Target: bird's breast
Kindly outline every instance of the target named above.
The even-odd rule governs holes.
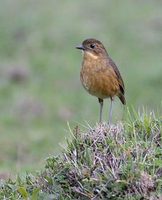
[[[80,74],[80,78],[84,88],[92,95],[97,96],[97,97],[102,99],[104,98],[113,97],[117,93],[119,86],[119,85],[114,72],[111,68],[106,65],[106,62],[102,61],[95,59],[97,60],[92,59],[94,60],[84,60],[82,64],[82,68]]]

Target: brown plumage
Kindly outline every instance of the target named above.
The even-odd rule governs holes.
[[[110,123],[112,112],[112,102],[115,96],[118,96],[122,103],[126,105],[126,101],[124,95],[125,90],[123,81],[120,73],[116,65],[113,61],[109,56],[105,48],[101,42],[95,39],[85,39],[80,47],[75,47],[84,51],[84,52],[81,71],[80,74],[80,78],[84,88],[92,95],[98,97],[98,98],[100,105],[100,122],[102,119],[102,115],[103,99],[107,98],[111,98],[111,103],[109,117],[109,121]]]

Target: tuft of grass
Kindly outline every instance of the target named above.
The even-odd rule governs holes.
[[[157,200],[162,198],[162,144],[162,121],[160,118],[156,118],[153,113],[148,114],[144,112],[142,114],[134,112],[134,114],[129,116],[126,122],[114,124],[109,126],[105,123],[97,124],[93,127],[88,126],[83,131],[79,126],[75,127],[73,131],[70,128],[71,140],[67,140],[67,147],[63,150],[61,155],[47,158],[44,170],[40,173],[36,175],[27,174],[25,179],[18,177],[16,181],[10,180],[6,182],[1,182],[0,187],[0,199],[30,199],[34,200],[39,199],[64,199],[69,200],[73,199],[88,200],[111,199],[117,200],[126,199],[131,200],[152,199]]]

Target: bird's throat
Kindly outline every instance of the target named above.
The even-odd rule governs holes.
[[[92,53],[88,51],[86,52],[84,52],[84,59],[89,60],[96,59],[94,60],[98,59],[98,56],[93,53]]]

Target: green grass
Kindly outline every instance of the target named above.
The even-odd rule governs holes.
[[[145,112],[138,114],[134,112],[134,114],[129,115],[128,119],[122,123],[113,124],[109,126],[105,123],[95,125],[95,127],[85,126],[76,126],[73,130],[69,127],[71,138],[67,140],[67,146],[60,155],[47,158],[45,167],[41,172],[34,175],[30,173],[23,177],[17,177],[16,181],[10,180],[6,182],[1,181],[0,188],[0,199],[30,199],[34,200],[49,199],[71,200],[73,199],[88,200],[92,199],[131,200],[152,199],[157,200],[162,198],[162,163],[161,159],[162,155],[161,147],[162,141],[162,119],[155,116],[154,113],[146,114]]]
[[[92,127],[98,119],[98,114],[99,106],[96,98],[92,97],[85,92],[80,83],[79,76],[80,66],[82,58],[80,54],[74,47],[82,42],[85,38],[94,37],[102,41],[105,45],[109,53],[119,67],[126,85],[126,97],[128,105],[132,105],[136,108],[145,106],[150,110],[158,111],[161,103],[162,92],[161,87],[161,79],[162,75],[161,64],[161,59],[162,41],[161,37],[162,25],[161,26],[162,15],[161,8],[162,4],[159,0],[151,1],[131,1],[127,0],[119,2],[115,0],[91,1],[79,1],[72,0],[66,2],[62,0],[58,1],[6,0],[0,2],[0,110],[0,130],[1,134],[0,147],[0,176],[15,175],[15,172],[22,172],[41,168],[42,164],[47,156],[53,154],[57,154],[60,150],[59,142],[64,144],[64,138],[70,136],[65,130],[67,121],[74,125],[79,123],[83,124],[86,120]],[[118,100],[116,100],[113,114],[114,122],[119,121],[122,117],[122,109]],[[107,120],[108,110],[108,103],[105,101],[104,114],[104,119]]]

